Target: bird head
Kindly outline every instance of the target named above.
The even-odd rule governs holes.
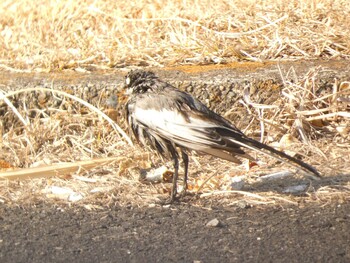
[[[125,85],[124,89],[127,91],[125,93],[128,95],[133,94],[137,94],[144,93],[149,89],[151,89],[153,82],[154,84],[154,79],[156,79],[157,78],[153,72],[140,70],[132,70],[126,75],[125,80]]]

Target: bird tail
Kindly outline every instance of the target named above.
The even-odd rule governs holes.
[[[243,137],[239,139],[241,140],[234,140],[234,144],[235,143],[241,146],[261,153],[275,158],[276,159],[281,161],[286,162],[286,160],[290,161],[293,166],[299,168],[301,167],[305,170],[310,172],[317,177],[321,177],[320,173],[312,166],[304,162],[285,153],[281,151],[277,150],[272,147],[255,140],[251,139],[247,137]]]

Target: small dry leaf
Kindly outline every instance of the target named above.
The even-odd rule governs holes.
[[[344,91],[348,89],[350,90],[350,82],[343,82],[339,84],[339,89],[340,91]]]
[[[16,168],[8,162],[4,160],[0,159],[0,170],[4,170],[3,169],[5,170],[11,168]]]
[[[117,110],[113,109],[106,109],[104,113],[110,118],[114,121],[116,121],[117,123],[118,119],[119,114]]]
[[[324,127],[325,125],[324,121],[321,119],[317,119],[310,121],[311,124],[316,127]]]
[[[247,171],[248,171],[255,166],[258,166],[258,163],[255,161],[248,160],[247,165],[248,166]]]
[[[299,141],[294,137],[290,134],[288,133],[284,135],[283,135],[279,142],[280,146],[279,145],[280,149],[290,148],[293,144],[294,143]]]

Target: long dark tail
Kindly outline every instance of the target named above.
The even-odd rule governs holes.
[[[243,137],[240,141],[236,141],[234,142],[244,147],[273,157],[279,160],[283,161],[288,160],[295,164],[294,166],[303,168],[308,171],[312,173],[317,177],[321,177],[320,173],[312,166],[283,152],[275,149],[272,147],[255,140],[251,139],[247,137]],[[263,150],[267,150],[268,152],[263,151]]]

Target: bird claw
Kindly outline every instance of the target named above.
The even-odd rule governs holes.
[[[164,206],[165,205],[169,205],[174,204],[174,203],[179,201],[179,197],[175,197],[171,198],[173,197],[169,197],[164,200],[161,200],[159,203],[159,204]]]

